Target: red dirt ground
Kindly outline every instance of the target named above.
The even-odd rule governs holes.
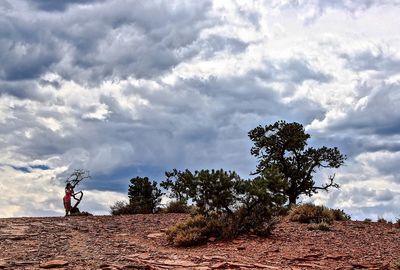
[[[0,219],[0,269],[36,269],[60,267],[56,269],[194,269],[202,270],[213,269],[392,269],[390,263],[400,257],[400,228],[399,224],[369,223],[352,221],[336,222],[331,225],[331,231],[326,232],[308,230],[309,225],[283,221],[274,231],[270,238],[261,238],[249,235],[232,241],[215,241],[201,246],[189,248],[177,248],[168,244],[164,233],[166,228],[187,217],[181,214],[155,214],[153,215],[107,216],[32,218],[20,218]]]

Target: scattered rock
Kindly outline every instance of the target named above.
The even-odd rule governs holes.
[[[222,261],[226,260],[226,257],[222,256],[215,255],[213,256],[203,255],[202,258],[206,260],[218,260]]]
[[[151,233],[153,234],[149,234],[145,237],[152,239],[155,239],[163,237],[165,237],[165,233]]]
[[[13,262],[14,265],[21,266],[28,265],[32,265],[37,263],[37,261],[17,261]]]
[[[159,264],[169,266],[189,267],[193,267],[197,266],[197,264],[192,262],[193,261],[181,260],[173,260],[165,259],[167,260],[159,261],[156,263]]]
[[[326,257],[326,259],[339,260],[343,258],[352,257],[349,255],[343,254],[340,254],[336,255],[326,255],[325,259]]]
[[[269,269],[281,269],[281,267],[272,266],[256,263],[254,263],[253,266],[258,268]]]
[[[47,269],[61,267],[68,265],[68,261],[60,260],[50,260],[52,261],[48,261],[44,263],[40,264],[40,268],[43,268]]]
[[[353,268],[360,269],[368,269],[372,267],[373,267],[373,266],[367,263],[361,262],[359,263],[353,263],[351,264]]]
[[[127,269],[157,269],[184,270],[239,269],[246,270],[268,269],[273,270],[293,268],[298,270],[311,269],[386,269],[393,259],[398,257],[399,241],[392,241],[400,238],[400,229],[371,223],[363,231],[347,224],[356,224],[356,222],[335,222],[331,225],[333,229],[330,234],[315,234],[307,230],[307,225],[289,222],[283,219],[271,237],[263,238],[244,235],[238,239],[230,241],[217,241],[213,243],[187,248],[177,248],[168,244],[164,229],[188,217],[183,214],[149,215],[106,216],[55,218],[22,218],[0,219],[0,269],[13,269],[60,268],[81,270],[88,269],[116,270]],[[55,264],[51,261],[62,261],[62,264]],[[215,240],[211,237],[210,242]]]
[[[227,265],[227,263],[225,262],[221,262],[219,263],[218,263],[211,265],[211,269],[222,269],[226,267]]]
[[[309,268],[316,269],[314,268],[321,269],[326,269],[328,268],[317,264],[311,263],[302,263],[300,264],[296,264],[292,266],[294,266],[301,267],[299,268],[304,269],[305,266],[305,268]]]

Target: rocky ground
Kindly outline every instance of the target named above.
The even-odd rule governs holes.
[[[390,262],[400,257],[400,228],[398,224],[370,223],[350,221],[333,223],[329,232],[307,230],[309,225],[283,221],[269,238],[260,238],[250,235],[231,241],[215,241],[198,247],[188,248],[178,248],[168,245],[164,230],[187,216],[179,214],[159,214],[155,215],[66,217],[42,218],[22,218],[0,219],[0,269],[38,269],[49,268],[68,269],[196,269],[200,270],[217,269],[390,269]]]

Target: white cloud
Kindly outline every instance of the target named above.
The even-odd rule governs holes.
[[[64,215],[62,199],[64,195],[64,188],[62,179],[58,179],[58,175],[67,169],[67,167],[62,167],[52,170],[31,169],[29,173],[14,169],[8,166],[0,166],[0,190],[2,190],[2,195],[0,200],[1,210],[0,217],[8,217],[29,216],[33,215],[38,216],[60,216]],[[79,206],[82,211],[88,211],[94,214],[103,214],[109,212],[109,206],[118,200],[124,200],[127,195],[115,192],[92,190],[88,191],[84,191],[84,198]],[[79,186],[76,189],[78,192]]]

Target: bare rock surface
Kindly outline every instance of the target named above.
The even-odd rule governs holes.
[[[331,231],[325,232],[307,230],[308,225],[283,221],[268,239],[249,235],[230,241],[215,240],[201,246],[188,248],[178,248],[168,244],[165,233],[166,228],[186,218],[183,214],[156,214],[154,215],[97,216],[58,217],[40,218],[18,218],[0,219],[0,269],[120,269],[195,269],[200,270],[223,269],[390,269],[390,262],[400,256],[400,226],[381,223],[366,223],[353,221],[335,222],[331,227]]]

